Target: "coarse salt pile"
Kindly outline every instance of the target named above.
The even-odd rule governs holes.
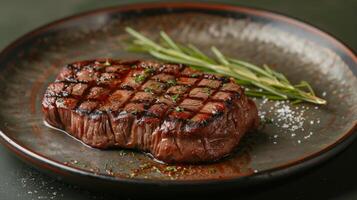
[[[299,136],[296,134],[299,132],[306,132],[304,127],[308,126],[310,127],[312,126],[321,123],[319,118],[312,120],[308,120],[304,115],[310,108],[309,106],[299,105],[295,105],[291,104],[288,100],[286,101],[273,101],[263,98],[257,105],[259,110],[258,114],[262,122],[270,122],[274,126],[279,127],[282,134],[288,134],[292,137]],[[302,142],[302,139],[307,139],[313,136],[313,132],[311,131],[306,135],[301,135],[298,137],[296,142],[299,144]],[[277,140],[280,136],[277,134],[273,134],[272,139],[274,144],[277,144]],[[317,110],[320,108],[315,105],[314,109]]]
[[[300,129],[303,130],[304,130],[304,125],[305,119],[303,115],[304,115],[305,109],[297,110],[295,111],[291,109],[290,105],[286,105],[286,104],[280,108],[276,109],[275,113],[276,119],[279,122],[275,124],[277,126],[292,132]],[[281,102],[276,102],[275,105],[279,105],[280,103]],[[274,122],[274,119],[271,120]],[[280,122],[282,122],[283,123],[278,123]]]

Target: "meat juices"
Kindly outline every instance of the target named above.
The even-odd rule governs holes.
[[[256,128],[258,121],[257,109],[254,102],[246,97],[242,88],[231,79],[197,71],[180,64],[166,64],[150,61],[90,60],[73,63],[64,67],[54,82],[49,85],[45,93],[42,103],[45,121],[51,125],[67,132],[90,146],[103,149],[115,147],[135,149],[150,153],[157,159],[169,163],[191,163],[215,161],[229,154],[237,147],[242,136],[250,130]]]

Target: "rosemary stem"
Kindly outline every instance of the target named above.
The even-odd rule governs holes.
[[[266,65],[259,67],[255,65],[238,59],[226,57],[226,56],[214,46],[210,49],[216,58],[214,59],[209,57],[192,44],[184,45],[178,44],[168,36],[165,32],[161,31],[160,36],[163,42],[162,45],[157,43],[131,28],[127,26],[126,31],[136,39],[132,41],[132,47],[128,50],[137,50],[148,53],[158,59],[169,62],[185,64],[200,70],[212,73],[216,73],[234,78],[237,83],[241,84],[250,89],[245,92],[249,96],[267,98],[273,100],[284,100],[289,99],[293,101],[293,103],[308,102],[316,104],[327,104],[326,100],[323,99],[316,96],[314,91],[308,82],[302,81],[296,85],[292,85],[286,77],[282,74],[273,70]],[[259,87],[262,91],[255,90]]]

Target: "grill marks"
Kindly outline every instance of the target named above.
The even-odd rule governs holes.
[[[79,62],[66,66],[60,73],[54,83],[50,84],[44,96],[56,98],[56,107],[70,109],[80,113],[91,114],[91,116],[99,114],[105,111],[118,113],[123,112],[128,112],[134,114],[141,114],[158,118],[164,118],[168,116],[173,119],[194,120],[210,118],[207,116],[216,114],[224,110],[225,104],[234,97],[234,93],[240,94],[241,88],[237,85],[226,80],[220,80],[217,76],[208,75],[181,65],[171,64],[161,64],[154,62],[143,62],[139,61],[123,62],[112,60],[99,60],[95,61],[89,61]],[[218,101],[223,103],[213,103]]]

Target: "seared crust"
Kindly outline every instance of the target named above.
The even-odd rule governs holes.
[[[238,144],[242,136],[249,130],[257,126],[258,120],[256,105],[244,95],[243,89],[232,80],[228,78],[200,72],[179,64],[164,64],[152,61],[89,60],[70,64],[64,67],[54,82],[49,85],[46,91],[42,102],[45,119],[50,125],[60,128],[91,146],[98,148],[120,147],[125,148],[134,148],[151,153],[156,158],[166,162],[187,162],[191,163],[216,160],[230,153]]]

